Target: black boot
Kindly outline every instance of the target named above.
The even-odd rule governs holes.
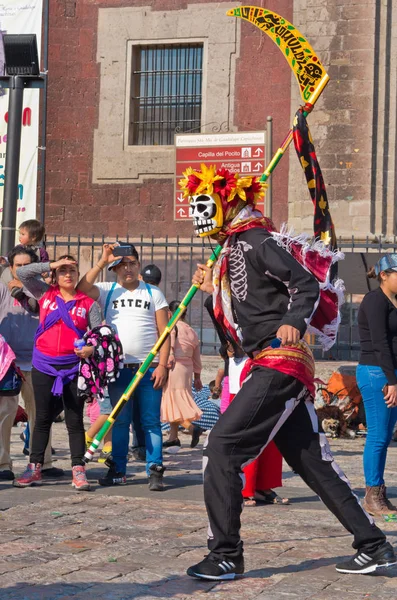
[[[190,448],[194,448],[198,445],[200,437],[203,432],[203,430],[198,426],[193,424],[192,438],[190,446]]]
[[[127,481],[126,478],[126,474],[117,471],[116,466],[112,459],[107,458],[105,462],[109,469],[106,475],[98,480],[99,485],[104,486],[108,486],[125,485]]]
[[[384,483],[380,486],[383,496],[384,500],[389,510],[389,511],[393,511],[395,512],[397,511],[397,507],[390,501],[387,495],[387,489]]]
[[[149,469],[150,472],[149,477],[149,491],[164,491],[163,476],[165,469],[164,465],[152,464]]]

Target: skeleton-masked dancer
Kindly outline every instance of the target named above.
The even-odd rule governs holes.
[[[303,337],[307,330],[317,333],[324,347],[330,347],[335,340],[339,319],[338,305],[343,295],[343,286],[329,282],[330,268],[338,256],[316,240],[312,245],[305,236],[293,237],[286,231],[276,232],[272,223],[254,208],[264,193],[262,184],[256,179],[201,165],[200,172],[189,168],[180,184],[189,200],[195,231],[201,237],[210,236],[223,245],[221,254],[213,269],[200,265],[192,280],[205,292],[212,294],[215,316],[224,329],[241,343],[250,360],[246,363],[244,383],[228,409],[221,417],[211,432],[204,453],[204,493],[209,522],[208,557],[187,570],[190,576],[212,580],[231,579],[244,573],[243,543],[240,537],[240,518],[242,507],[242,470],[273,440],[287,462],[322,500],[347,530],[354,535],[353,547],[357,552],[351,559],[336,566],[338,571],[344,573],[369,573],[381,566],[390,566],[396,562],[393,549],[372,519],[361,507],[345,476],[334,460],[325,436],[320,430],[312,399],[314,392],[314,359]]]

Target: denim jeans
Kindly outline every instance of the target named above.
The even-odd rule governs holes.
[[[151,377],[155,367],[148,369],[132,396],[121,411],[112,428],[112,456],[118,472],[125,474],[126,470],[129,441],[129,433],[132,417],[133,405],[139,410],[140,418],[145,437],[146,447],[147,474],[152,464],[162,464],[162,438],[160,418],[160,408],[162,393],[161,389],[154,390]],[[125,368],[121,370],[119,378],[108,386],[108,390],[112,406],[114,407],[131,381],[136,371],[129,368]]]
[[[386,460],[387,450],[392,437],[395,424],[397,420],[397,407],[393,408],[388,408],[385,402],[382,389],[388,382],[382,368],[375,366],[358,365],[356,373],[357,383],[363,398],[366,415],[367,425],[367,435],[363,458],[365,480],[367,486],[379,486],[385,483],[383,478]]]

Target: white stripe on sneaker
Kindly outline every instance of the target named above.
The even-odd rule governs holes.
[[[361,561],[363,561],[364,564],[366,564],[372,560],[371,558],[366,556],[367,555],[361,554],[360,553],[359,557]]]
[[[235,568],[235,564],[231,561],[229,561],[223,560],[222,562],[218,563],[218,566],[223,569],[226,574],[229,570],[230,571]]]

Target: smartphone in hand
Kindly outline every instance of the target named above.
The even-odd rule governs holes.
[[[382,391],[384,398],[387,395],[388,391],[388,385],[387,383],[383,386]]]
[[[131,244],[126,244],[128,245],[122,245],[116,246],[113,250],[113,255],[117,257],[132,256],[133,254],[133,248]]]

